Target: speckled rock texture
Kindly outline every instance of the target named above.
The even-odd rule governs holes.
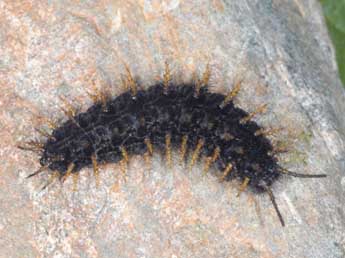
[[[319,4],[316,0],[203,0],[193,1],[171,0],[131,0],[75,1],[53,0],[48,1],[0,0],[0,257],[248,257],[276,257],[336,258],[345,257],[345,145],[345,92],[338,78],[333,51],[322,16]],[[177,152],[173,153],[174,166],[167,167],[161,154],[155,153],[149,167],[142,156],[131,157],[126,178],[122,176],[119,165],[101,165],[100,186],[96,187],[92,169],[82,169],[77,191],[73,191],[72,177],[63,184],[55,182],[42,192],[39,188],[49,179],[46,173],[31,179],[24,178],[39,167],[38,154],[18,150],[16,143],[33,138],[41,139],[35,128],[45,126],[42,116],[58,121],[66,118],[61,109],[64,104],[59,96],[63,96],[83,111],[93,104],[87,93],[94,91],[94,86],[107,89],[115,96],[123,92],[122,80],[127,64],[139,84],[145,88],[161,79],[166,60],[170,65],[175,83],[187,82],[200,77],[208,62],[212,70],[211,83],[213,92],[228,93],[237,79],[243,79],[242,89],[236,101],[239,106],[249,111],[264,103],[269,103],[268,113],[256,118],[257,122],[267,127],[283,127],[282,131],[273,138],[277,145],[287,147],[289,152],[281,155],[280,161],[286,168],[303,173],[327,173],[327,179],[304,179],[285,177],[275,184],[273,190],[287,226],[281,227],[268,196],[244,192],[237,198],[238,182],[219,183],[213,172],[202,176],[202,160],[189,171],[178,164]]]

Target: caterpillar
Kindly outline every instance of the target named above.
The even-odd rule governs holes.
[[[272,143],[267,136],[269,132],[253,121],[253,117],[264,110],[266,106],[262,106],[251,114],[234,105],[234,99],[239,91],[241,83],[236,83],[233,89],[226,95],[209,92],[209,85],[210,71],[208,67],[201,78],[191,83],[176,85],[171,82],[171,74],[167,64],[164,75],[161,81],[145,89],[139,89],[128,68],[125,83],[128,89],[122,94],[116,97],[107,96],[99,92],[91,96],[95,103],[84,112],[78,113],[70,106],[64,111],[68,117],[67,121],[58,126],[54,124],[52,134],[43,133],[48,139],[41,144],[33,141],[28,142],[29,146],[17,146],[21,149],[39,151],[41,168],[28,176],[28,179],[44,171],[53,171],[62,183],[70,175],[77,176],[80,170],[86,167],[93,167],[94,173],[97,178],[99,172],[98,163],[107,163],[128,162],[129,155],[152,155],[153,151],[157,149],[165,154],[166,163],[171,164],[171,149],[179,150],[179,157],[181,162],[186,163],[188,150],[192,150],[189,162],[191,168],[201,156],[206,156],[204,168],[205,173],[213,166],[222,172],[221,181],[230,181],[235,179],[241,182],[240,192],[248,188],[253,192],[259,194],[264,193],[268,194],[282,227],[285,224],[272,191],[271,186],[283,175],[306,178],[324,178],[326,174],[301,174],[289,171],[278,164],[278,160]],[[43,189],[53,181],[49,180]]]

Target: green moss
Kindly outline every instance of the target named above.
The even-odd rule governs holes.
[[[312,137],[313,136],[311,132],[303,131],[302,133],[298,135],[298,140],[305,143],[309,145],[311,141]]]
[[[285,141],[278,141],[277,140],[276,145],[277,148],[285,149],[289,150],[284,154],[284,158],[283,159],[285,164],[302,164],[306,165],[308,156],[306,152],[298,150],[292,146],[291,145],[291,141],[290,143]],[[313,136],[311,132],[307,131],[302,132],[296,136],[296,142],[298,142],[305,146],[307,148],[310,146],[311,142]]]

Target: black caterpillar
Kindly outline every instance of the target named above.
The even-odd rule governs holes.
[[[255,193],[268,193],[283,227],[284,221],[279,211],[270,187],[283,174],[299,177],[325,177],[325,175],[315,175],[299,174],[288,171],[279,165],[274,154],[274,149],[269,139],[265,136],[263,128],[251,119],[253,115],[235,106],[232,99],[236,95],[239,88],[235,87],[233,91],[226,95],[208,92],[208,84],[199,82],[179,85],[173,85],[169,83],[169,77],[166,73],[164,82],[152,86],[145,90],[137,90],[135,83],[130,75],[128,82],[132,88],[118,97],[99,100],[85,112],[77,114],[69,113],[69,120],[53,130],[47,141],[42,144],[40,162],[42,167],[28,177],[35,175],[46,169],[56,171],[62,181],[70,174],[77,174],[83,167],[93,166],[96,173],[98,163],[117,162],[121,160],[128,159],[128,155],[152,153],[153,147],[165,151],[169,160],[170,148],[180,148],[180,158],[185,160],[187,149],[193,149],[191,164],[195,162],[200,155],[205,155],[207,169],[212,165],[223,172],[222,180],[229,181],[237,178],[241,183],[242,190],[247,186]]]

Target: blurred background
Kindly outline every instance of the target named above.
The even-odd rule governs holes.
[[[338,65],[340,77],[342,82],[343,86],[345,86],[345,0],[320,0],[322,5],[327,24],[330,35],[336,50],[336,58]]]

